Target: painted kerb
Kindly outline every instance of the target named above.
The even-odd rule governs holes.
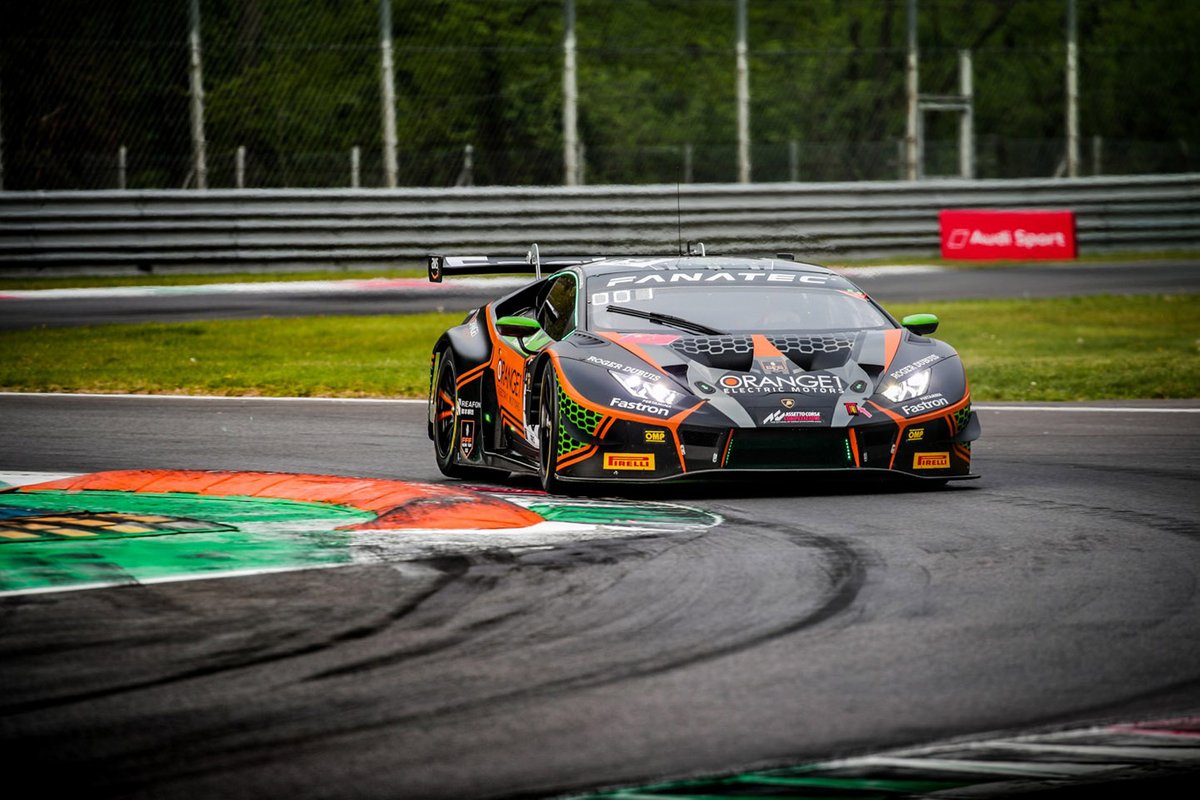
[[[680,239],[705,242],[711,252],[765,253],[786,250],[814,260],[823,256],[936,255],[939,250],[938,210],[971,208],[1075,210],[1081,254],[1118,250],[1194,248],[1200,246],[1200,174],[1024,180],[684,185],[516,188],[510,187],[373,190],[277,190],[0,192],[0,271],[44,267],[115,266],[153,268],[211,266],[419,264],[421,256],[436,251],[518,252],[537,241],[545,252],[670,252]]]

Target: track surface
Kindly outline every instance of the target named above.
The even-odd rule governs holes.
[[[373,315],[471,309],[504,293],[491,288],[473,288],[454,281],[443,285],[375,287],[365,283],[358,291],[282,290],[272,292],[259,284],[252,293],[238,294],[194,287],[151,296],[132,297],[48,295],[46,299],[6,298],[0,283],[0,329],[93,324],[180,321],[316,315]],[[874,297],[885,302],[966,298],[1041,297],[1104,293],[1161,293],[1200,292],[1200,260],[1083,264],[1077,263],[915,272],[910,268],[879,268],[847,270],[848,275]]]
[[[563,549],[508,553],[499,534],[495,552],[412,563],[0,599],[0,731],[9,782],[133,797],[442,797],[535,795],[825,757],[967,734],[1200,712],[1200,414],[1086,410],[1088,406],[1049,410],[994,406],[980,412],[985,434],[974,450],[981,480],[935,492],[893,492],[793,478],[775,485],[663,492],[723,515],[727,523],[703,533],[582,543]],[[0,468],[74,471],[150,467],[292,470],[438,481],[418,403],[0,396]],[[1200,407],[1200,403],[1126,403],[1097,405],[1163,410]]]

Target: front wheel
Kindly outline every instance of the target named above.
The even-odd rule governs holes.
[[[448,477],[466,479],[497,478],[497,472],[486,468],[459,465],[455,460],[456,449],[462,447],[462,422],[459,418],[456,370],[452,354],[447,350],[439,363],[432,402],[434,407],[433,426],[436,459],[439,470]],[[473,437],[472,446],[479,446],[482,436],[478,420],[470,419],[469,423],[473,428],[469,435]]]
[[[558,452],[557,444],[559,435],[559,391],[555,372],[552,365],[545,370],[542,382],[539,405],[539,477],[543,489],[550,494],[565,493],[566,489],[562,481],[558,478],[556,464]]]

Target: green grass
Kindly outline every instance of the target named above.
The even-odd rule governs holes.
[[[56,328],[0,332],[0,390],[13,391],[122,392],[236,395],[420,397],[427,391],[429,350],[442,330],[462,320],[462,313],[382,317],[335,317]],[[893,304],[887,308],[897,316],[924,311],[937,314],[942,322],[936,336],[955,346],[964,359],[976,400],[1066,400],[1200,397],[1200,295],[1100,296],[1061,299],[958,301]]]
[[[423,396],[428,390],[429,353],[440,332],[464,319],[462,312],[388,317],[322,317],[163,324],[115,325],[0,332],[0,389],[26,391],[107,392],[285,396]]]
[[[892,304],[887,307],[896,316],[925,311],[939,315],[940,325],[935,336],[953,345],[963,358],[976,400],[1055,400],[1189,398],[1200,397],[1200,295],[1159,295],[1155,296],[1093,296],[1053,299],[957,301]]]

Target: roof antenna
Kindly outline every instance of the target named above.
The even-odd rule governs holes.
[[[540,254],[538,244],[535,242],[527,253],[526,259],[527,263],[533,265],[535,269],[535,280],[541,280],[541,269]]]
[[[681,192],[680,185],[677,181],[677,219],[678,241],[679,255],[684,256],[682,233],[681,212]]]

